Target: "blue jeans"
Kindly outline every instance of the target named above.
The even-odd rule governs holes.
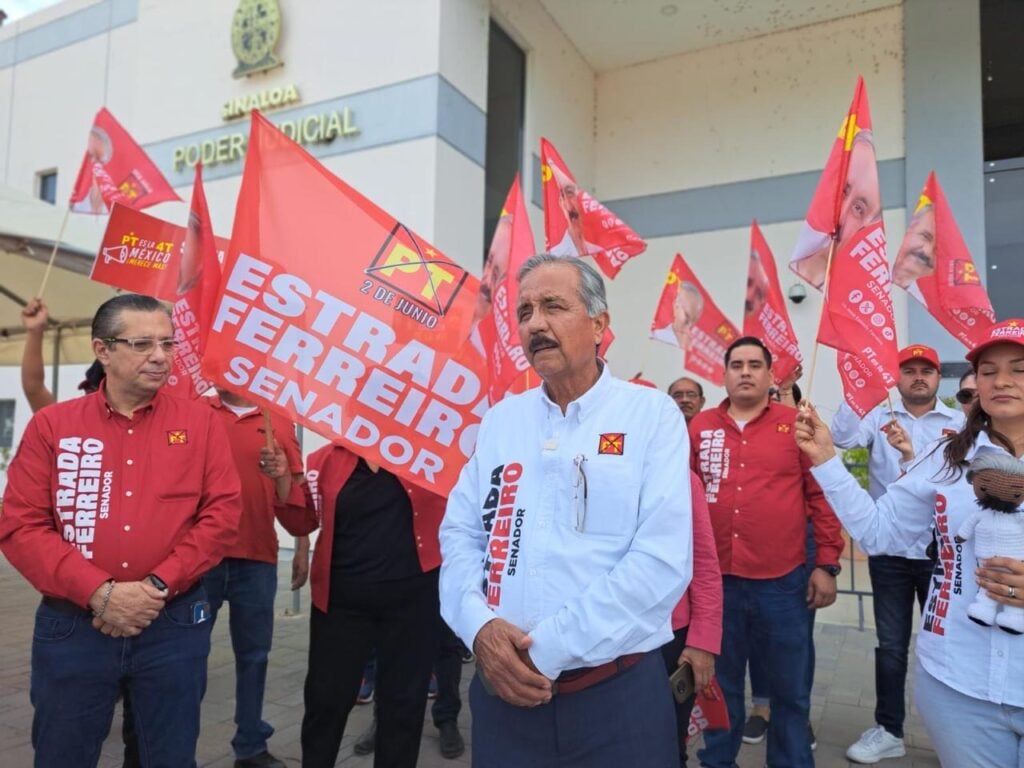
[[[154,622],[135,638],[111,638],[94,629],[88,611],[73,612],[41,604],[36,612],[31,665],[31,701],[35,710],[32,731],[36,768],[72,768],[97,766],[104,739],[110,730],[115,704],[123,683],[130,694],[139,754],[143,766],[195,767],[195,752],[200,726],[200,704],[206,688],[211,621],[193,622],[195,603],[205,603],[205,590],[201,587],[169,603]]]
[[[749,579],[733,576],[723,576],[723,625],[722,652],[716,664],[716,673],[727,704],[731,727],[729,731],[705,732],[705,748],[699,752],[700,764],[709,768],[734,768],[741,744],[744,721],[744,684],[747,661],[752,647],[758,648],[768,678],[771,712],[768,733],[767,764],[775,768],[808,768],[814,765],[807,727],[810,705],[808,684],[809,614],[806,604],[807,568],[802,564],[785,576],[771,579]]]
[[[919,661],[915,668],[914,700],[941,764],[958,768],[980,768],[1024,766],[1024,708],[998,704],[969,696],[952,689],[924,670]]]
[[[214,621],[224,601],[230,602],[229,629],[235,659],[236,681],[235,735],[231,742],[236,758],[243,759],[267,752],[267,741],[275,730],[262,717],[262,713],[268,658],[272,643],[275,597],[277,586],[277,567],[272,563],[228,557],[203,577],[209,596]]]
[[[905,694],[910,640],[913,626],[914,603],[915,597],[922,608],[927,597],[934,566],[932,560],[921,560],[892,556],[871,556],[869,560],[869,571],[872,584],[873,606],[878,644],[875,655],[876,704],[875,721],[894,736],[902,738],[905,715]]]
[[[469,700],[472,713],[472,767],[477,768],[623,768],[630,765],[648,768],[677,768],[679,762],[673,701],[661,653],[655,650],[634,666],[606,680],[576,693],[555,695],[549,703],[533,707],[514,706],[485,691],[478,673],[469,686]]]

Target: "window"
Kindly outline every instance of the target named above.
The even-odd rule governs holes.
[[[15,400],[11,399],[0,400],[0,448],[13,448],[14,424]]]
[[[525,82],[525,54],[500,27],[492,21],[490,25],[488,60],[488,74],[485,179],[485,235],[483,257],[485,257],[507,194],[516,174],[522,167]]]
[[[38,185],[38,198],[54,205],[56,200],[57,170],[51,170],[37,173]]]

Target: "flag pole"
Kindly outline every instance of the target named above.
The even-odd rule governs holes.
[[[829,249],[827,258],[825,280],[822,295],[823,297],[818,327],[820,332],[820,326],[825,312],[828,299],[828,295],[829,281],[834,252],[837,240],[837,236],[833,236],[830,241]],[[818,353],[820,345],[816,336],[812,352],[811,362],[807,382],[807,392],[804,399],[809,402],[812,402],[812,393]]]
[[[70,216],[71,209],[70,204],[66,211],[55,242],[54,243],[42,281],[36,295],[37,298],[42,298],[52,269],[59,246],[61,242]]]
[[[273,451],[274,445],[274,439],[270,411],[266,408],[262,408],[261,410],[264,426],[266,447],[268,450]]]

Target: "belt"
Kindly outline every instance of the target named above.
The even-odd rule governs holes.
[[[71,616],[92,616],[92,609],[84,608],[69,600],[50,596],[42,596],[42,604],[60,613]],[[197,581],[189,590],[176,596],[175,598],[167,601],[167,606],[178,600],[190,597],[201,585],[201,581]]]
[[[594,667],[571,670],[562,673],[555,682],[553,693],[560,694],[573,694],[584,690],[613,677],[625,671],[639,663],[647,655],[643,653],[634,653],[621,656],[616,659]]]

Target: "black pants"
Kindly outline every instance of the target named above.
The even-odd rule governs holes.
[[[462,665],[462,644],[452,630],[442,621],[440,649],[434,668],[438,686],[438,694],[432,706],[431,711],[434,726],[438,727],[444,722],[457,720],[461,707],[460,689]]]
[[[675,711],[680,764],[681,768],[687,768],[687,756],[686,743],[691,713],[695,702],[696,692],[681,704],[673,700]],[[661,651],[669,677],[678,668],[678,660],[686,644],[688,627],[684,627],[674,631],[673,640],[662,646]]]
[[[304,768],[333,768],[351,709],[358,693],[364,668],[372,647],[377,649],[377,678],[375,695],[378,705],[378,725],[374,764],[376,768],[411,768],[416,765],[425,713],[427,689],[432,667],[438,651],[440,631],[437,569],[415,577],[383,582],[332,582],[328,613],[312,608],[308,670],[304,688],[305,710],[301,733]]]

